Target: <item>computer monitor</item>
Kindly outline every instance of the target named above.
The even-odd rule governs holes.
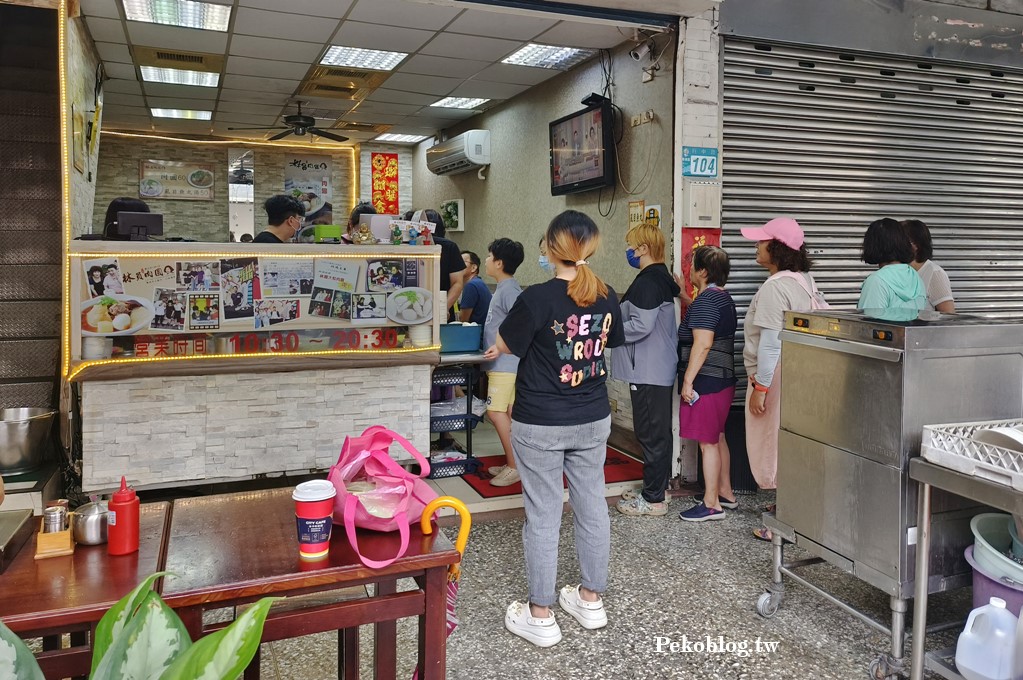
[[[121,240],[146,241],[152,236],[163,236],[163,218],[162,214],[142,212],[118,212],[113,232]]]

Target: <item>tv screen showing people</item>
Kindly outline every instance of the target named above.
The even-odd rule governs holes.
[[[610,107],[595,106],[550,123],[551,163],[551,176],[552,194],[569,193],[613,184],[613,160],[605,142],[605,132],[609,127]]]

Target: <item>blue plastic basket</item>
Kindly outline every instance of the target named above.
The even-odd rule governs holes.
[[[463,414],[459,415],[447,415],[430,418],[430,432],[448,432],[461,431],[467,429],[475,429],[482,417],[471,414]]]
[[[453,461],[431,462],[431,471],[427,478],[434,479],[451,477],[474,473],[481,469],[482,463],[479,459],[471,457],[466,459]]]

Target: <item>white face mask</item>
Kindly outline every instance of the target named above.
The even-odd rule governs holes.
[[[299,216],[295,216],[297,221],[297,226],[293,227],[294,231],[292,238],[292,240],[298,240],[299,234],[303,228],[303,218]]]

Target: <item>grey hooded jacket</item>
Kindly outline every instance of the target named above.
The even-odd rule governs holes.
[[[675,383],[677,360],[677,323],[674,302],[680,290],[664,263],[654,263],[641,270],[622,298],[620,304],[623,317],[626,341],[624,346],[613,349],[611,353],[612,375],[614,379],[636,384],[670,386]]]

